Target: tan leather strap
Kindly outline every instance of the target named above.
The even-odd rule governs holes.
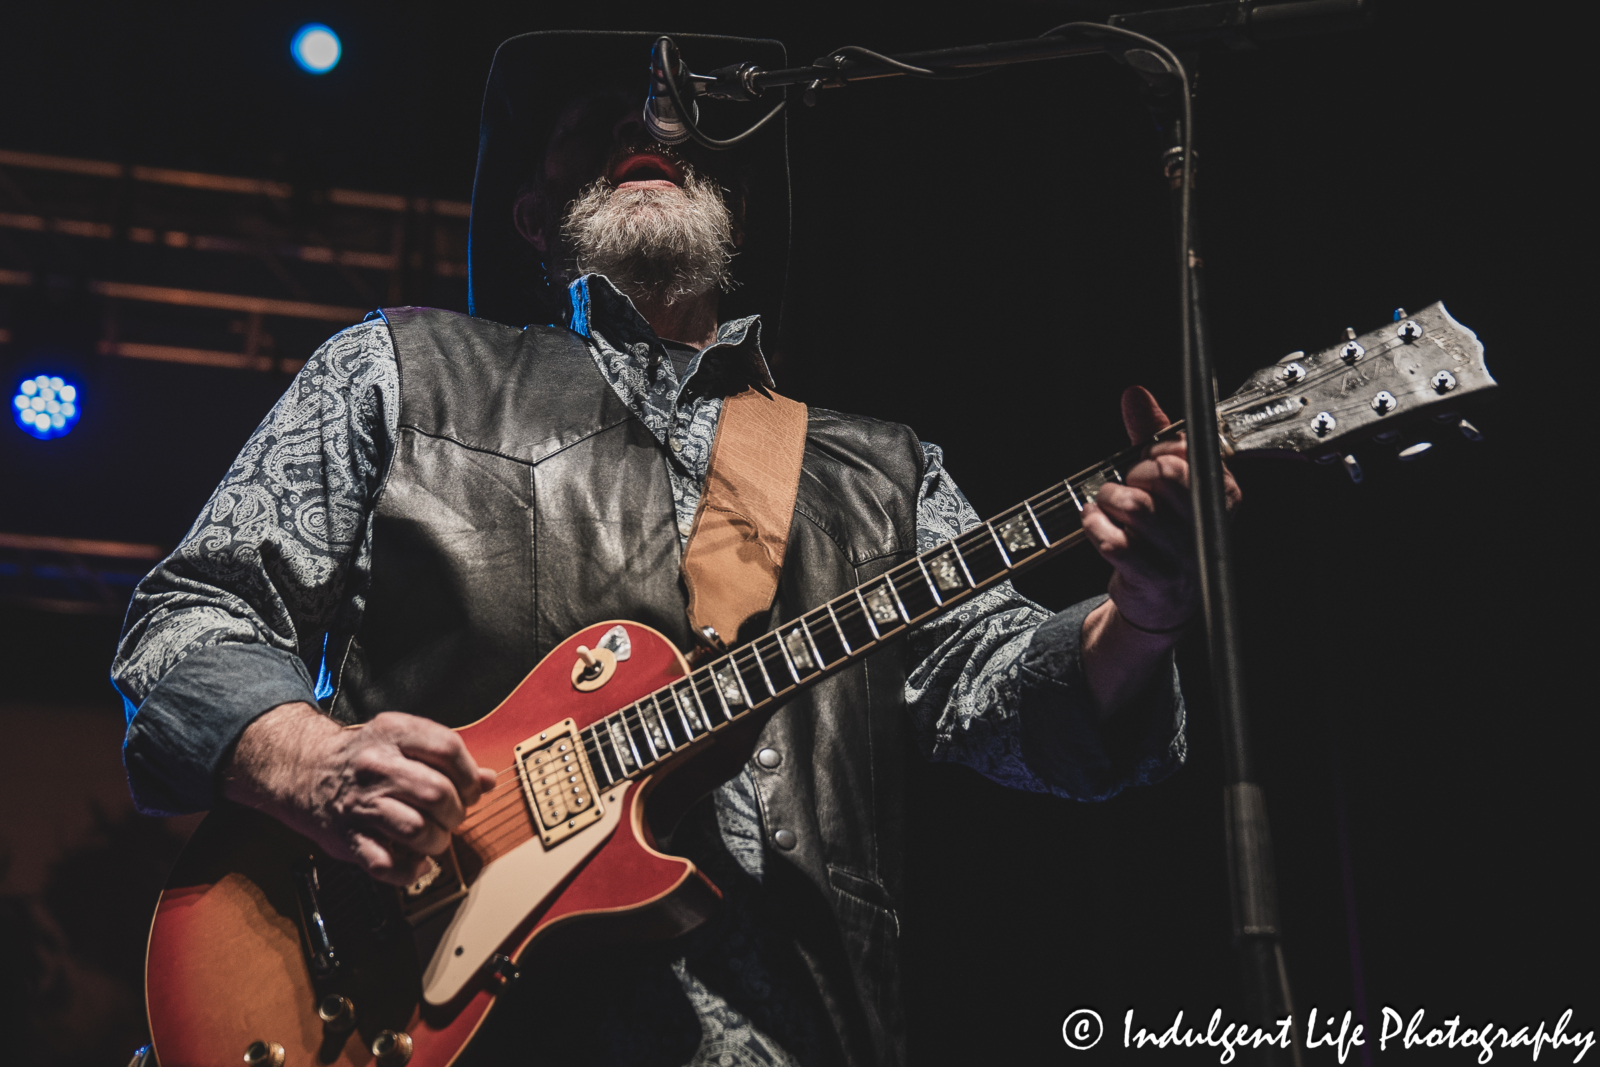
[[[697,635],[710,625],[721,640],[731,645],[746,620],[769,609],[775,597],[796,497],[807,428],[807,406],[774,393],[748,389],[724,401],[703,491],[683,557],[682,570],[688,594],[688,618]]]

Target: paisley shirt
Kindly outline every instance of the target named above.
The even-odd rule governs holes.
[[[371,318],[332,337],[316,352],[250,439],[178,548],[141,582],[133,597],[112,674],[129,716],[124,755],[135,803],[145,812],[180,813],[211,807],[215,768],[250,720],[274,706],[331,695],[323,648],[360,627],[371,566],[371,508],[382,481],[398,421],[398,370],[387,324]],[[1091,801],[1167,775],[1185,759],[1184,708],[1170,667],[1121,718],[1142,718],[1131,751],[1109,752],[1087,693],[1076,647],[1082,620],[1102,597],[1053,615],[1003,584],[916,629],[908,639],[906,701],[921,748],[930,759],[960,762],[1009,787]],[[748,770],[714,794],[714,819],[675,844],[698,859],[728,895],[723,914],[683,940],[683,955],[633,991],[633,1003],[594,1052],[605,1063],[794,1064],[827,1058],[826,1018],[777,946],[764,942],[760,911],[766,844]],[[688,539],[724,398],[752,383],[772,386],[755,316],[725,323],[680,375],[665,346],[628,300],[600,275],[573,282],[571,329],[587,338],[600,373],[665,448],[680,537]],[[919,550],[951,538],[980,521],[944,467],[941,449],[924,443],[926,470],[918,501]],[[1025,669],[1047,675],[1050,707],[1023,706],[1019,678]],[[1059,741],[1023,755],[1024,715],[1047,718],[1043,732]],[[684,1033],[675,1053],[661,1040],[675,1017]]]

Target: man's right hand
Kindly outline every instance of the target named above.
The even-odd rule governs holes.
[[[222,796],[270,815],[310,839],[335,858],[356,864],[376,879],[403,887],[419,878],[428,867],[427,855],[441,854],[470,806],[495,785],[496,772],[477,766],[457,732],[431,720],[389,711],[356,728],[343,727],[309,703],[278,706],[250,723],[219,772]]]

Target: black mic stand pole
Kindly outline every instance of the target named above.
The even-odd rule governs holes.
[[[1187,255],[1180,257],[1189,275],[1187,291],[1192,350],[1184,371],[1185,413],[1190,432],[1187,436],[1204,613],[1223,752],[1225,844],[1233,935],[1241,966],[1241,979],[1252,1023],[1271,1028],[1278,1019],[1293,1018],[1293,1002],[1280,938],[1275,870],[1263,793],[1253,774],[1241,661],[1233,562],[1221,476],[1221,442],[1214,428],[1217,399],[1205,305],[1204,261],[1199,252],[1193,191],[1197,184],[1199,148],[1191,142],[1192,159],[1183,158],[1182,83],[1157,54],[1135,49],[1121,58],[1145,80],[1145,98],[1165,143],[1161,167],[1170,189],[1175,234],[1181,250],[1187,235]],[[1299,1027],[1292,1022],[1288,1054],[1271,1044],[1256,1051],[1259,1063],[1301,1065]],[[1187,168],[1191,187],[1188,235],[1181,234],[1180,196]],[[1199,53],[1185,52],[1179,57],[1189,75],[1192,107]]]
[[[1221,443],[1216,430],[1216,395],[1204,306],[1203,264],[1195,237],[1192,191],[1197,159],[1186,159],[1184,121],[1184,81],[1166,59],[1145,47],[1093,36],[1094,28],[1080,23],[1059,27],[1092,34],[1088,41],[1053,36],[886,57],[860,48],[842,49],[806,67],[769,72],[744,63],[702,75],[689,75],[661,41],[656,61],[675,116],[687,116],[686,100],[697,95],[749,101],[776,87],[803,86],[809,104],[818,89],[842,88],[852,82],[898,76],[960,76],[1006,65],[1109,51],[1137,71],[1147,83],[1147,100],[1166,142],[1162,168],[1170,186],[1182,270],[1186,271],[1184,406],[1202,602],[1223,745],[1225,840],[1233,931],[1251,1023],[1274,1031],[1277,1019],[1292,1020],[1288,1050],[1267,1044],[1254,1051],[1258,1063],[1301,1065],[1300,1044],[1279,933],[1277,890],[1264,799],[1251,762],[1239,643],[1238,615],[1224,493]],[[1219,43],[1247,46],[1256,40],[1343,28],[1368,17],[1373,0],[1291,0],[1270,4],[1244,0],[1236,4],[1207,4],[1112,16],[1107,28],[1142,34],[1145,45],[1180,49],[1192,94],[1198,47]],[[721,142],[706,138],[688,116],[687,132],[708,148],[728,148],[756,132],[783,109],[781,103],[739,136]],[[1186,168],[1191,195],[1187,217],[1183,209]]]

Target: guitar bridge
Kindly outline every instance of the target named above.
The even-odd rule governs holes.
[[[588,764],[574,720],[568,718],[517,745],[515,749],[519,777],[539,834],[547,849],[602,818],[603,813],[593,773]]]

